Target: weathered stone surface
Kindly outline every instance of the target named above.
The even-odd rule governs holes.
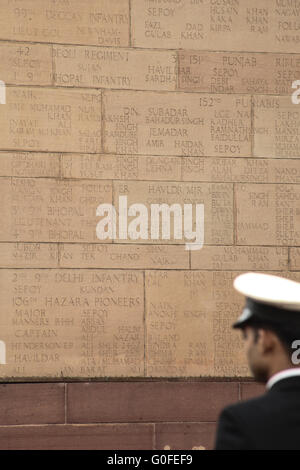
[[[299,209],[300,193],[300,189],[299,185],[279,184],[236,184],[235,189],[235,196],[237,212],[237,245],[272,245],[279,246],[286,245],[288,246],[299,245],[300,241],[300,213]]]
[[[178,0],[174,2],[154,3],[150,0],[132,0],[132,35],[133,45],[139,47],[146,47],[202,50],[241,51],[248,51],[251,43],[250,51],[277,52],[299,52],[299,26],[298,22],[299,16],[297,4],[271,0],[263,3],[259,0],[252,0],[251,3],[234,1],[228,2],[194,0]]]
[[[176,244],[189,243],[189,237],[185,220],[184,215],[186,211],[185,205],[191,205],[193,211],[192,222],[193,232],[203,230],[203,225],[200,219],[196,214],[196,205],[204,204],[204,244],[231,244],[233,241],[233,188],[231,183],[194,183],[125,181],[127,182],[114,182],[113,199],[118,211],[120,197],[126,196],[128,209],[132,204],[139,203],[144,204],[147,209],[148,230],[146,230],[147,239],[141,238],[137,240],[142,243],[174,243]],[[167,225],[160,213],[158,239],[154,238],[152,231],[152,221],[155,220],[155,204],[162,206],[162,204],[167,204],[171,214],[171,208],[173,204],[178,204],[181,211],[181,219],[177,212],[176,217],[172,214],[168,219],[170,222],[170,237],[167,233],[165,238],[163,238],[163,229]],[[182,230],[180,238],[175,238],[175,228],[180,226]],[[125,242],[135,242],[134,238],[128,236]],[[129,225],[133,217],[128,217],[128,235],[130,227]],[[117,240],[122,240],[118,230],[117,231]],[[190,239],[191,242],[195,241],[195,237]]]
[[[178,59],[179,81],[178,90],[197,91],[216,93],[239,93],[262,94],[281,94],[290,95],[292,91],[291,83],[299,78],[300,55],[261,53],[232,52],[186,51],[183,50],[178,53]]]
[[[235,331],[231,329],[231,325],[238,316],[243,304],[243,298],[232,287],[233,280],[239,272],[188,271],[146,271],[146,320],[147,324],[146,355],[146,376],[248,376],[249,372],[240,335]]]
[[[44,268],[51,268],[58,267],[58,245],[55,243],[51,244],[43,243],[26,243],[18,242],[12,243],[0,243],[0,268],[31,268],[35,267]]]
[[[6,87],[6,104],[0,106],[0,115],[1,137],[0,145],[2,150],[23,150],[61,152],[66,151],[95,153],[101,151],[101,91],[84,90],[54,89],[30,87]]]
[[[300,167],[299,160],[295,159],[258,158],[229,158],[205,157],[184,157],[182,160],[182,179],[186,181],[211,181],[228,182],[261,183],[300,183]]]
[[[134,180],[167,180],[180,181],[181,177],[181,157],[156,156],[120,155],[109,155],[103,154],[99,155],[89,154],[83,154],[81,155],[62,155],[62,175],[67,178],[112,179],[116,179],[121,180],[125,179]]]
[[[63,86],[97,87],[112,89],[172,90],[176,89],[177,65],[177,57],[175,53],[171,51],[163,51],[143,50],[119,48],[105,48],[81,46],[58,45],[53,47],[53,52],[55,73],[53,78],[56,85]]]
[[[0,38],[21,41],[27,41],[80,44],[92,44],[104,46],[127,46],[129,42],[129,5],[128,0],[90,0],[84,3],[80,0],[43,0],[42,2],[34,0],[3,0],[1,5],[5,14],[1,15],[0,24]]]
[[[0,176],[33,177],[60,177],[60,155],[55,153],[51,154],[45,153],[23,152],[0,152]]]
[[[254,156],[259,156],[276,158],[281,157],[295,158],[299,159],[300,151],[300,111],[299,106],[293,103],[291,99],[292,92],[289,96],[269,96],[259,95],[254,97],[254,125],[253,129],[254,139]]]
[[[19,377],[46,378],[108,376],[140,376],[144,374],[144,312],[143,275],[140,271],[112,270],[33,270],[9,270],[1,269],[0,274],[0,313],[1,339],[6,344],[6,364],[0,366],[0,375],[4,380]]]
[[[162,271],[146,271],[146,375],[150,377],[207,376],[250,376],[242,338],[240,332],[232,329],[232,324],[240,314],[246,298],[233,289],[232,284],[236,276],[242,272],[235,271],[183,271]],[[300,273],[284,271],[271,271],[272,274],[288,278],[300,282]]]
[[[8,42],[0,44],[0,77],[6,84],[39,85],[47,86],[52,84],[52,59],[51,55],[52,49],[51,45],[32,44],[24,43],[16,43]],[[1,15],[3,19],[5,15]]]
[[[256,271],[275,269],[288,269],[288,247],[252,246],[212,246],[206,245],[201,250],[191,252],[191,265],[192,269],[214,269],[218,270],[237,269]]]
[[[132,245],[111,243],[101,244],[77,244],[63,244],[60,248],[60,267],[69,268],[75,267],[82,268],[122,268],[125,266],[129,269],[185,269],[189,268],[189,256],[188,251],[184,250],[182,246],[150,245]]]
[[[172,155],[197,156],[250,156],[251,150],[251,101],[249,97],[245,96],[217,94],[166,93],[123,91],[105,92],[103,100],[105,112],[104,121],[104,146],[105,152],[123,154]]]
[[[0,241],[47,242],[99,242],[96,233],[96,227],[98,220],[96,213],[97,206],[102,203],[112,203],[112,187],[110,181],[66,180],[47,178],[2,178],[0,192],[3,203],[0,208],[1,219],[5,221],[0,228]]]

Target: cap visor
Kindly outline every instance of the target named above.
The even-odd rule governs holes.
[[[232,324],[232,328],[236,329],[241,328],[242,328],[248,324],[250,323],[250,319],[246,319],[248,320],[244,320],[236,321],[236,322]]]

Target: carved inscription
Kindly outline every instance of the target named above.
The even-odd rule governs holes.
[[[176,54],[171,51],[148,51],[120,48],[104,48],[80,46],[65,46],[53,46],[53,55],[55,67],[54,80],[56,85],[64,86],[96,87],[117,89],[175,90],[176,84],[176,66],[177,58]]]
[[[251,105],[250,100],[247,96],[213,95],[201,94],[137,92],[105,92],[104,100],[105,114],[104,147],[106,152],[123,154],[172,155],[199,156],[204,155],[227,156],[249,155],[251,150]]]
[[[0,229],[0,241],[46,241],[50,242],[65,241],[71,242],[98,241],[95,228],[97,223],[96,210],[99,203],[111,202],[111,181],[92,182],[88,181],[66,181],[57,179],[29,178],[1,178],[1,189],[2,203],[0,211],[3,222]]]
[[[232,288],[233,279],[242,272],[234,271],[185,271],[146,271],[146,373],[147,377],[210,376],[250,376],[244,349],[244,344],[240,332],[232,329],[232,324],[239,316],[244,305],[245,298]],[[300,282],[300,273],[283,271],[273,271],[272,274],[288,278]]]
[[[295,159],[247,158],[226,158],[198,157],[186,157],[182,159],[182,179],[186,181],[208,181],[231,182],[235,182],[272,183],[300,183],[300,168],[299,161]]]
[[[240,93],[263,94],[291,94],[291,83],[299,78],[300,62],[300,55],[257,53],[231,53],[191,51],[180,51],[178,56],[179,60],[179,89],[184,90],[198,91],[216,93]]]
[[[62,173],[64,177],[75,178],[108,179],[131,179],[150,180],[168,180],[179,181],[181,178],[181,160],[179,157],[157,156],[118,155],[93,155],[84,154],[80,155],[62,155]]]
[[[57,154],[22,152],[0,152],[0,176],[34,177],[60,177],[60,156]]]
[[[88,91],[54,89],[27,87],[7,87],[7,104],[0,107],[1,149],[43,151],[52,151],[97,152],[101,151],[101,93],[97,91]]]
[[[127,46],[129,42],[129,7],[128,0],[90,0],[86,3],[79,0],[45,0],[41,1],[33,0],[1,0],[1,6],[3,13],[0,18],[0,39],[6,39],[42,42],[81,44],[92,44],[104,46]]]
[[[292,103],[290,96],[254,96],[254,155],[274,158],[279,157],[299,158],[300,152],[300,107]]]
[[[78,267],[83,268],[120,268],[125,266],[129,269],[139,268],[148,269],[188,269],[189,265],[189,256],[188,251],[184,250],[182,246],[151,245],[147,246],[141,244],[129,245],[108,244],[103,245],[101,244],[63,244],[60,248],[60,266],[64,268]]]
[[[162,2],[158,0],[131,0],[133,44],[138,47],[162,47],[178,49],[237,51],[248,51],[251,43],[251,51],[286,52],[295,52],[299,46],[300,41],[299,28],[299,6],[297,1],[273,0],[266,2],[259,0],[251,0],[251,3],[237,0],[224,1],[218,0],[166,0]]]
[[[7,365],[0,368],[0,377],[52,377],[131,376],[143,376],[144,366],[143,289],[143,276],[141,272],[96,270],[44,270],[0,270],[0,277],[0,312],[1,338],[5,341],[7,350]]]
[[[205,246],[202,250],[191,252],[191,265],[192,269],[212,269],[216,270],[239,269],[258,271],[262,270],[279,269],[288,269],[288,248],[284,247],[252,246]]]
[[[20,43],[0,43],[0,78],[7,84],[41,85],[47,86],[52,84],[52,69],[51,46],[47,45]]]
[[[300,270],[300,247],[291,247],[290,250],[290,269],[292,270],[296,270],[296,271]]]
[[[0,347],[0,382],[103,378],[125,378],[250,377],[242,334],[231,327],[244,308],[245,297],[236,292],[232,283],[238,274],[248,271],[268,273],[300,281],[300,103],[292,99],[300,89],[300,0],[0,0]]]
[[[179,204],[183,207],[184,204],[204,204],[204,243],[213,244],[222,244],[226,243],[231,244],[233,240],[233,189],[231,184],[205,183],[183,183],[151,182],[129,181],[122,183],[114,182],[114,200],[118,201],[119,196],[127,195],[128,206],[133,203],[140,202],[146,205],[150,214],[150,204]],[[174,231],[171,223],[170,239],[166,240],[160,240],[159,243],[172,243],[181,244],[186,242],[186,240],[174,239]],[[157,240],[151,240],[150,233],[147,241],[143,239],[143,243],[157,243]],[[160,235],[162,232],[162,219],[160,219]],[[125,243],[135,241],[128,239]]]
[[[51,244],[41,243],[29,243],[17,242],[15,243],[12,242],[8,243],[0,243],[0,268],[31,268],[35,267],[46,268],[53,268],[58,267],[58,262],[59,258],[58,251],[58,245],[55,243]]]
[[[236,184],[237,227],[237,243],[241,245],[248,244],[259,245],[263,244],[274,245],[299,245],[300,241],[300,190],[299,185],[277,184],[278,185],[262,184]]]
[[[231,330],[231,325],[238,316],[243,303],[242,297],[233,292],[232,285],[233,279],[238,273],[234,272],[186,271],[156,271],[152,272],[148,271],[146,275],[146,283],[147,337],[146,341],[147,361],[146,376],[248,376],[249,372],[244,354],[242,340],[236,331]],[[181,289],[173,289],[177,285]]]

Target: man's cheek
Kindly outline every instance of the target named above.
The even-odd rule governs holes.
[[[256,354],[255,349],[253,346],[254,345],[248,344],[247,348],[247,352],[246,353],[249,363],[253,363]]]

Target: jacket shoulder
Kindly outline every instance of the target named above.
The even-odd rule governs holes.
[[[246,401],[240,402],[226,406],[219,415],[218,425],[215,442],[215,450],[243,450],[255,448],[255,441],[257,433],[257,429],[263,421],[264,418],[262,417],[261,412],[265,407],[266,399],[264,395],[259,397],[250,399]]]
[[[247,410],[251,410],[253,411],[256,407],[260,407],[261,405],[265,406],[266,402],[269,402],[269,396],[265,391],[265,393],[257,397],[252,398],[245,400],[240,401],[226,406],[224,409],[230,410],[230,411],[238,413],[243,413],[249,411]]]
[[[222,413],[236,418],[241,424],[246,422],[248,427],[252,422],[256,427],[260,421],[265,422],[266,418],[270,417],[274,418],[274,414],[281,411],[278,407],[278,400],[276,396],[266,392],[260,396],[253,398],[229,405],[223,409]]]

